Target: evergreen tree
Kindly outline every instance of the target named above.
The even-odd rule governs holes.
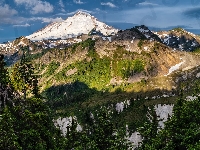
[[[157,134],[161,128],[159,128],[159,124],[158,124],[160,120],[158,120],[158,117],[156,113],[155,108],[151,108],[147,113],[148,120],[149,121],[144,123],[143,127],[138,128],[138,130],[143,138],[142,144],[141,147],[137,148],[140,150],[140,149],[143,150],[147,150],[152,149],[152,143],[156,142],[154,140],[155,137],[156,139],[157,135]]]
[[[175,150],[173,149],[181,150],[187,150],[187,149],[191,150],[196,149],[200,149],[200,119],[200,97],[198,97],[198,99],[192,101],[188,101],[184,100],[182,97],[177,100],[176,106],[175,104],[173,111],[173,116],[166,122],[165,123],[165,128],[159,132],[158,133],[155,137],[152,137],[151,142],[152,143],[143,143],[142,147],[147,150],[148,149]]]
[[[8,77],[8,73],[6,68],[5,67],[6,63],[4,61],[4,55],[0,54],[0,83],[3,85],[7,85],[9,81]]]
[[[103,107],[101,109],[93,114],[93,116],[89,122],[90,122],[87,127],[87,137],[89,138],[91,145],[90,144],[91,149],[106,150],[117,150],[115,149],[122,150],[126,150],[132,147],[132,146],[128,140],[126,138],[126,130],[127,129],[118,127],[117,124],[112,121],[112,110],[108,110],[107,108]]]
[[[26,60],[25,54],[24,51],[20,62],[21,63],[17,63],[13,66],[11,74],[11,81],[12,85],[16,91],[22,92],[24,97],[24,99],[26,99],[27,93],[27,91],[32,92],[32,93],[35,97],[39,97],[39,91],[38,84],[37,75],[34,74],[34,68],[30,61]]]
[[[65,149],[66,145],[66,139],[61,136],[61,132],[54,126],[53,121],[53,116],[49,108],[41,98],[37,98],[36,94],[39,95],[37,91],[38,87],[36,83],[37,79],[35,77],[33,73],[33,68],[31,64],[25,61],[20,63],[15,66],[11,77],[14,88],[19,91],[22,90],[24,94],[23,98],[19,96],[18,92],[12,89],[9,85],[0,83],[0,96],[1,104],[0,109],[1,107],[0,122],[0,149],[5,150],[21,150],[25,149],[38,150],[60,150]],[[29,89],[31,92],[35,93],[35,98],[27,98],[25,88]],[[5,83],[4,76],[6,79],[6,74],[4,74],[3,78],[1,78],[1,82]],[[5,68],[1,67],[1,71]],[[0,75],[3,75],[2,71]]]

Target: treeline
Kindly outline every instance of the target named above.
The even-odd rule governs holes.
[[[82,127],[82,131],[78,132],[76,129],[78,124],[77,124],[76,120],[72,120],[72,124],[67,127],[67,133],[64,137],[61,131],[54,124],[54,115],[52,110],[46,104],[46,99],[39,94],[39,90],[37,77],[34,73],[34,69],[31,63],[23,56],[21,61],[13,66],[13,67],[9,72],[5,67],[4,56],[0,54],[0,103],[1,101],[0,110],[0,149],[5,150],[35,150],[57,150],[69,150],[74,149],[83,150],[92,149],[90,150],[120,149],[124,150],[132,147],[132,146],[125,137],[126,135],[126,129],[118,127],[116,123],[110,121],[112,114],[107,111],[107,109],[103,108],[93,114],[95,118],[91,118],[89,111],[85,116],[85,121],[88,123]]]
[[[39,90],[37,77],[34,73],[34,68],[30,62],[26,60],[25,56],[23,56],[21,61],[13,66],[13,67],[9,72],[5,67],[4,56],[0,54],[0,149],[5,150],[16,150],[20,149],[33,150],[57,150],[69,150],[73,149],[82,150],[117,150],[115,149],[123,150],[132,149],[135,143],[130,143],[127,138],[126,128],[118,126],[117,122],[112,122],[112,111],[109,111],[107,108],[103,107],[97,111],[93,112],[88,111],[84,116],[86,124],[82,126],[82,132],[77,131],[77,126],[78,124],[76,120],[72,120],[72,124],[67,127],[67,133],[64,137],[61,131],[54,124],[53,119],[55,121],[54,114],[47,104],[48,99],[46,99],[40,95]],[[181,94],[174,107],[173,115],[165,124],[165,129],[158,128],[158,120],[155,111],[151,111],[152,120],[148,122],[144,123],[143,127],[137,128],[143,138],[142,143],[135,149],[148,150],[160,149],[165,150],[187,150],[200,149],[200,97],[197,96],[195,100],[186,101]]]

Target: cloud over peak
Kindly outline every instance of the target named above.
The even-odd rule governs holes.
[[[159,4],[152,3],[145,1],[140,3],[139,3],[136,5],[145,6],[149,6],[149,5],[153,6],[157,6]]]
[[[102,1],[101,5],[109,6],[109,7],[113,8],[117,7],[117,6],[110,2],[104,3]]]
[[[63,12],[66,12],[64,8],[65,8],[64,4],[62,0],[58,0],[60,1],[58,3],[61,8],[62,13]]]
[[[85,3],[80,0],[73,0],[74,3],[79,4],[83,4]]]
[[[12,25],[15,27],[29,27],[31,25],[27,23],[26,24],[18,25]]]
[[[32,21],[36,21],[39,20],[43,22],[41,23],[47,23],[56,22],[60,22],[65,21],[60,17],[53,18],[39,17],[33,17],[28,20]]]

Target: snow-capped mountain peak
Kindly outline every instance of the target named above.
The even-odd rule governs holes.
[[[76,12],[74,16],[82,15],[85,16],[90,16],[92,15],[88,13],[83,11],[78,11],[77,14]]]
[[[67,19],[62,22],[57,22],[49,24],[49,25],[42,29],[26,37],[27,38],[31,40],[35,40],[52,39],[60,39],[58,38],[65,39],[75,37],[82,34],[87,34],[93,29],[100,32],[104,35],[110,35],[118,32],[118,30],[112,27],[107,25],[104,23],[97,20],[98,19],[88,13],[80,11],[71,17],[68,17]]]

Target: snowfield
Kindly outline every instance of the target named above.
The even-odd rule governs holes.
[[[180,67],[185,61],[182,62],[179,62],[181,63],[174,65],[176,66],[172,66],[169,70],[168,74],[163,76],[168,76],[170,74],[174,71],[178,70]]]
[[[26,37],[28,39],[37,41],[45,39],[59,39],[57,38],[65,39],[75,37],[82,34],[88,34],[91,30],[95,28],[97,32],[98,31],[105,35],[105,36],[117,33],[118,31],[118,30],[103,23],[99,21],[93,16],[87,13],[79,11],[78,13],[77,13],[73,16],[68,18],[64,21],[62,22],[58,22],[52,23],[47,26],[41,30],[38,31]]]

